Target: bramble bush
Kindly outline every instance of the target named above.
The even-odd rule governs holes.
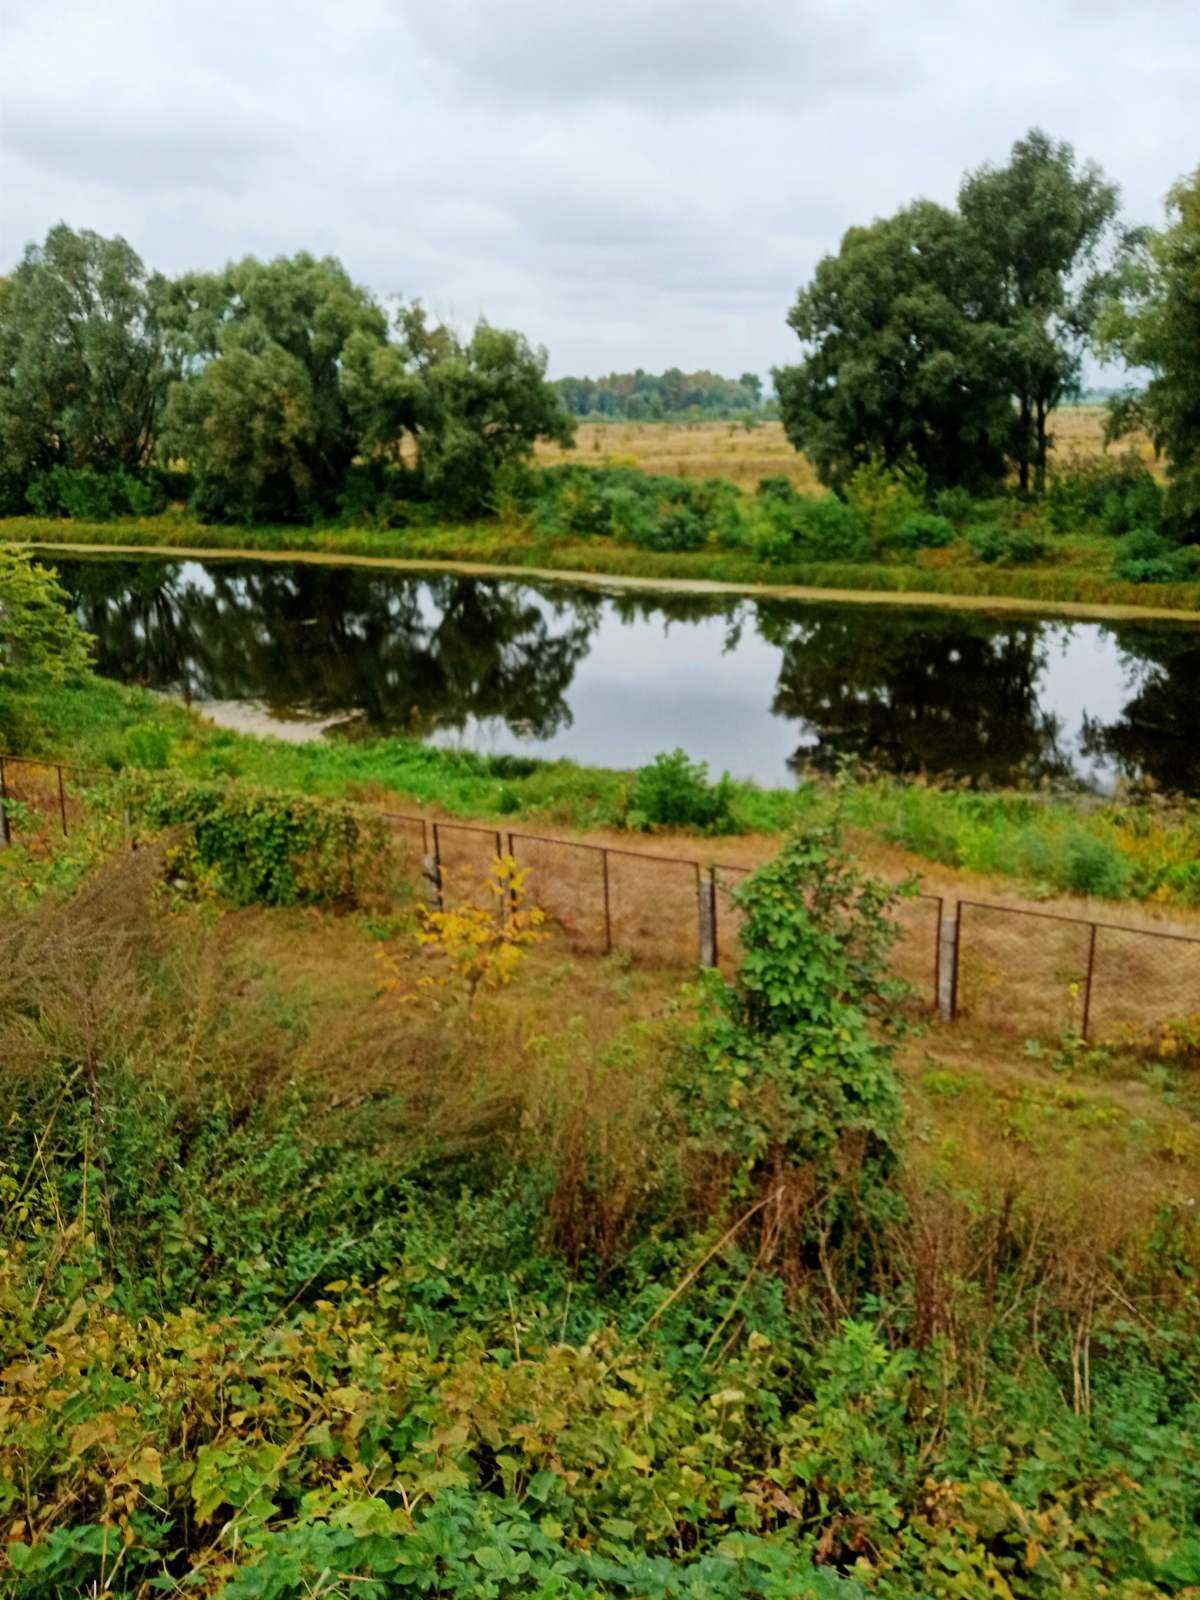
[[[833,1254],[852,1255],[896,1209],[894,1178],[900,1123],[900,1094],[885,1037],[905,988],[887,976],[889,953],[899,930],[888,914],[903,892],[862,875],[844,849],[836,824],[796,836],[734,891],[742,959],[733,982],[711,976],[707,985],[708,1012],[675,1080],[675,1092],[685,1109],[693,1155],[704,1166],[715,1166],[728,1189],[730,1205],[763,1210],[758,1226],[765,1252],[782,1256],[792,1273],[821,1266],[827,1273]]]
[[[150,831],[183,827],[188,844],[173,857],[173,873],[208,885],[237,904],[358,904],[380,887],[387,864],[388,831],[382,817],[372,810],[332,800],[261,789],[232,782],[198,782],[167,773],[128,771],[112,781],[109,805],[127,808],[133,820]]]

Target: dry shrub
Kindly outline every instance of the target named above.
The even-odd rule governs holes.
[[[976,1407],[984,1404],[997,1341],[1005,1340],[1068,1375],[1073,1408],[1081,1413],[1091,1410],[1090,1352],[1095,1331],[1109,1322],[1138,1322],[1147,1330],[1186,1301],[1186,1280],[1200,1265],[1200,1245],[1193,1222],[1178,1208],[1159,1206],[1155,1217],[1120,1185],[1081,1181],[1073,1194],[1045,1181],[1032,1169],[998,1155],[990,1182],[967,1194],[910,1177],[905,1185],[905,1216],[892,1227],[886,1241],[894,1283],[907,1287],[913,1343],[919,1348],[938,1347],[943,1357],[943,1402],[954,1388]]]

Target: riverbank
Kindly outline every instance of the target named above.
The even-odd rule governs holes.
[[[764,566],[742,554],[716,551],[666,553],[638,550],[604,539],[565,542],[539,539],[523,525],[501,522],[395,530],[329,527],[225,527],[170,514],[162,517],[95,523],[32,518],[0,519],[0,541],[24,544],[48,556],[105,553],[131,557],[152,552],[165,558],[198,559],[218,554],[229,559],[297,561],[409,571],[438,569],[475,577],[520,577],[606,588],[819,602],[922,606],[985,612],[1054,615],[1101,621],[1167,620],[1200,624],[1200,583],[1140,585],[1118,582],[1084,566],[1054,565],[1013,568],[855,563]]]
[[[175,771],[192,778],[229,779],[307,794],[344,797],[396,810],[511,826],[526,824],[591,838],[652,844],[663,835],[640,832],[635,796],[636,773],[609,768],[440,748],[412,738],[327,739],[300,744],[223,727],[160,695],[95,677],[75,687],[56,689],[14,705],[8,718],[15,750],[112,770],[127,766]],[[736,780],[729,785],[729,834],[690,837],[703,858],[750,863],[793,827],[818,825],[839,812],[863,856],[936,873],[946,888],[951,874],[967,873],[1045,901],[1065,895],[1115,902],[1143,902],[1160,917],[1200,905],[1200,810],[1194,805],[1100,803],[1093,798],[1032,792],[943,790],[912,781],[863,775],[836,785],[817,778],[790,788],[764,788]],[[688,830],[675,829],[670,852],[679,855]]]

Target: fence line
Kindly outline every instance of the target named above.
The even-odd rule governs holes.
[[[899,901],[894,965],[926,1007],[952,1022],[964,1016],[1005,1030],[1035,1023],[1091,1039],[1100,1016],[1109,1028],[1153,1025],[1200,1012],[1200,937],[961,897],[949,917],[943,895],[920,894]],[[430,897],[440,908],[462,894],[455,877],[469,870],[476,876],[465,898],[473,898],[494,857],[506,854],[532,874],[531,893],[576,948],[607,954],[619,949],[659,964],[729,966],[735,959],[741,918],[731,892],[754,868],[641,851],[384,810],[388,830],[420,852],[420,872]],[[65,837],[84,806],[67,775],[83,784],[113,773],[0,753],[0,847],[13,841],[13,802],[38,814]],[[1037,941],[1028,935],[1033,927],[1047,930]]]

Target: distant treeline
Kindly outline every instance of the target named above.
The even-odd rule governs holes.
[[[773,399],[765,397],[762,379],[750,371],[733,380],[703,369],[688,374],[675,366],[658,375],[639,369],[631,373],[612,373],[602,378],[564,377],[554,384],[567,411],[574,417],[645,421],[677,418],[728,417],[755,413],[763,415],[776,414]]]

